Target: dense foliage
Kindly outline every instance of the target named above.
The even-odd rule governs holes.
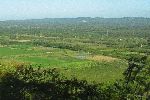
[[[129,61],[129,66],[125,72],[124,73],[124,79],[117,81],[113,84],[109,85],[101,84],[90,84],[86,82],[88,81],[82,80],[78,80],[74,78],[69,80],[64,77],[60,75],[57,69],[41,69],[40,67],[36,68],[36,69],[31,66],[26,67],[24,66],[19,66],[17,67],[15,72],[13,73],[8,73],[4,76],[2,77],[1,84],[1,100],[13,100],[11,99],[20,100],[24,100],[28,99],[33,100],[37,100],[62,99],[66,99],[71,100],[69,99],[96,100],[108,100],[112,99],[116,100],[133,99],[148,99],[150,96],[150,67],[147,62],[148,58],[145,56],[140,58],[134,57],[132,57]]]
[[[11,39],[29,39],[34,37],[29,36],[28,38],[28,35],[32,35],[44,37],[57,37],[54,41],[58,39],[62,41],[62,40],[66,42],[68,41],[68,42],[73,40],[69,40],[69,38],[79,39],[83,39],[82,42],[84,43],[105,44],[108,46],[115,47],[124,47],[122,48],[129,47],[129,48],[136,47],[140,47],[142,43],[143,47],[144,46],[148,44],[150,34],[149,31],[150,23],[150,19],[148,18],[86,18],[82,17],[84,18],[68,18],[60,19],[62,18],[46,19],[28,20],[8,21],[4,21],[0,22],[0,34],[6,35],[7,34],[9,35]],[[24,36],[21,35],[25,34],[24,35]]]

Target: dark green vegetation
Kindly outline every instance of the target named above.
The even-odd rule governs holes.
[[[111,100],[109,99],[118,100],[124,100],[128,99],[139,100],[148,100],[150,96],[150,90],[149,92],[150,86],[150,70],[149,63],[150,59],[145,56],[141,57],[133,57],[129,59],[129,67],[125,70],[123,79],[119,80],[112,84],[108,86],[107,86],[103,84],[88,84],[87,81],[83,80],[79,80],[75,78],[73,78],[69,80],[61,75],[60,74],[57,70],[58,69],[42,69],[39,67],[35,69],[31,66],[26,67],[24,66],[18,66],[14,72],[12,73],[8,73],[3,76],[1,82],[1,100],[13,100],[11,99],[20,100],[24,100],[28,99],[33,100],[50,100],[48,99],[56,100],[65,99],[70,100],[74,99],[89,100]]]
[[[149,65],[150,43],[150,18],[84,18],[79,18],[48,19],[5,21],[0,22],[0,74],[3,91],[3,95],[9,94],[8,99],[12,97],[17,97],[14,99],[19,99],[23,97],[27,98],[38,99],[45,99],[43,98],[52,99],[61,98],[65,95],[67,99],[79,98],[84,99],[113,99],[140,98],[146,99],[149,94],[149,71],[150,63]],[[25,66],[30,66],[29,68]],[[124,75],[122,74],[124,71]]]

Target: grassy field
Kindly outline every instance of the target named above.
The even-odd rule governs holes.
[[[94,82],[92,81],[99,82],[111,82],[122,77],[122,73],[126,67],[127,65],[125,61],[120,59],[107,56],[99,55],[92,55],[83,51],[74,51],[66,49],[62,49],[49,47],[36,46],[28,45],[8,45],[10,46],[6,46],[0,47],[0,56],[1,62],[0,60],[1,65],[10,66],[14,66],[17,64],[30,64],[35,66],[40,66],[44,68],[58,68],[63,75],[69,78],[76,77],[79,79],[85,79],[89,81],[87,82]]]

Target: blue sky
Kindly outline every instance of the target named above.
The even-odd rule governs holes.
[[[0,20],[22,19],[28,19],[47,18],[55,18],[74,17],[150,17],[150,0],[0,0]]]

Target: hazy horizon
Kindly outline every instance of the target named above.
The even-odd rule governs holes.
[[[0,19],[1,21],[8,20],[17,20],[34,19],[53,18],[68,18],[87,17],[93,17],[112,18],[132,17],[141,17],[150,18],[150,0],[118,0],[92,0],[54,0],[56,1],[48,0],[35,0],[26,1],[28,0],[4,0],[6,1],[0,0]]]
[[[21,19],[12,19],[4,20],[0,20],[1,21],[18,21],[31,20],[36,20],[49,19],[62,19],[65,18],[63,19],[67,18],[65,19],[69,18],[67,19],[72,18],[72,19],[77,18],[102,18],[106,19],[109,18],[107,19],[112,18],[150,18],[150,17],[125,17],[127,16],[123,17],[87,17],[89,16],[85,17],[80,16],[78,17],[62,17],[56,18],[58,17],[45,18],[35,18]]]

